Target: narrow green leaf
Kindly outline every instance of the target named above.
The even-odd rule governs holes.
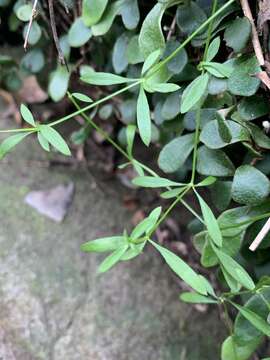
[[[216,37],[210,44],[207,53],[206,60],[209,62],[216,56],[219,50],[220,46],[220,37]]]
[[[217,179],[218,178],[211,176],[209,176],[196,185],[197,186],[202,187],[211,185],[215,183]]]
[[[239,310],[243,317],[244,317],[255,327],[264,334],[269,337],[270,337],[270,325],[261,317],[254,312],[247,308],[239,305],[233,302],[231,302],[233,306],[237,308]]]
[[[121,258],[121,261],[127,261],[132,259],[136,257],[140,254],[141,254],[146,243],[146,241],[143,242],[135,245],[136,244],[131,244],[132,247],[131,247],[125,252]]]
[[[233,67],[228,64],[224,64],[213,62],[203,62],[202,64],[205,69],[210,73],[216,77],[221,78],[229,78],[231,75],[233,71]]]
[[[165,199],[169,199],[174,198],[181,194],[186,188],[187,187],[183,187],[179,188],[176,188],[172,190],[170,190],[163,192],[160,196]]]
[[[132,158],[132,152],[134,140],[136,132],[136,126],[134,125],[128,125],[126,129],[127,147],[127,151],[128,155]]]
[[[180,299],[185,302],[188,303],[194,303],[211,304],[218,303],[218,301],[206,296],[204,296],[200,294],[189,292],[185,292],[181,294],[180,295]]]
[[[40,131],[39,133],[38,131],[37,136],[39,143],[44,150],[48,152],[50,151],[50,147],[49,143],[46,139],[41,133]]]
[[[141,74],[144,75],[153,65],[157,63],[160,57],[161,53],[160,49],[153,51],[146,59],[143,65]]]
[[[137,123],[140,135],[140,136],[142,140],[146,146],[149,146],[151,139],[151,123],[150,110],[148,102],[143,86],[141,86],[137,103]]]
[[[39,129],[44,138],[52,145],[61,153],[68,156],[71,155],[71,154],[70,150],[66,142],[63,138],[55,129],[50,126],[46,125],[41,125],[40,124]]]
[[[151,230],[156,224],[161,213],[161,207],[156,207],[149,215],[149,216],[142,220],[133,230],[130,236],[132,240],[140,238],[144,233],[146,234],[151,231]]]
[[[151,218],[154,224],[155,225],[159,218],[161,214],[162,208],[163,207],[159,206],[152,210],[148,217]],[[150,228],[149,232],[151,230]]]
[[[107,257],[105,259],[99,266],[98,269],[98,273],[103,273],[107,271],[112,268],[115,264],[121,260],[121,258],[124,254],[128,248],[128,245],[124,245],[124,246],[118,249],[117,249],[111,254]]]
[[[197,104],[205,94],[206,92],[209,79],[209,77],[207,73],[206,73],[199,76],[189,84],[185,90],[184,90],[181,101],[181,113],[185,113],[187,112]]]
[[[175,182],[165,178],[160,177],[148,176],[143,176],[141,177],[137,177],[131,182],[135,185],[143,187],[156,188],[163,187],[176,186],[180,186],[184,184],[176,182]]]
[[[94,101],[88,96],[84,94],[77,92],[75,92],[71,94],[72,96],[81,101],[84,102],[90,103]]]
[[[196,192],[196,195],[199,201],[206,227],[209,234],[211,238],[216,245],[220,247],[222,246],[222,235],[217,221],[211,209],[210,208],[200,195]]]
[[[176,84],[170,83],[159,83],[161,84],[156,83],[156,84],[151,85],[151,90],[152,92],[169,93],[174,92],[180,89],[180,86]]]
[[[213,248],[220,262],[226,271],[238,282],[247,289],[252,290],[256,287],[253,281],[249,275],[243,267],[239,264],[231,257],[227,254],[221,251],[214,247]]]
[[[114,250],[124,246],[127,242],[127,240],[125,236],[111,236],[113,237],[109,237],[101,238],[89,241],[81,245],[80,247],[83,252],[96,252],[96,253],[113,251]]]
[[[109,73],[101,72],[96,72],[92,71],[94,72],[89,72],[85,75],[81,77],[82,81],[92,85],[96,85],[103,86],[121,84],[129,82],[136,81],[135,79],[131,79],[127,78],[117,75]]]
[[[228,273],[222,265],[220,265],[222,272],[224,276],[225,280],[229,287],[232,293],[234,293],[238,292],[241,288],[241,284],[230,275],[230,273]]]
[[[31,112],[26,105],[22,104],[21,103],[20,110],[21,114],[23,119],[28,123],[34,127],[35,127],[35,121]]]
[[[171,173],[176,171],[182,167],[190,154],[194,146],[194,133],[188,133],[190,134],[183,135],[175,138],[163,147],[159,155],[158,160],[158,164],[161,169],[162,170],[167,173]]]
[[[158,250],[169,266],[180,278],[196,291],[201,294],[207,295],[207,290],[205,284],[195,271],[179,257],[167,249],[157,244],[151,240],[149,240],[152,245]]]
[[[29,134],[30,133],[18,133],[20,134],[13,135],[5,139],[0,145],[0,160],[9,152]]]

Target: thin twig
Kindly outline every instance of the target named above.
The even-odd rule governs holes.
[[[252,40],[254,51],[260,66],[264,66],[265,62],[263,53],[261,45],[259,39],[257,31],[252,14],[248,1],[249,0],[240,0],[241,6],[244,14],[249,20],[251,24],[252,30]]]
[[[61,64],[66,66],[67,70],[69,71],[68,67],[66,62],[61,48],[59,43],[59,39],[56,27],[54,11],[53,2],[53,0],[48,0],[49,11],[50,17],[51,26],[53,37],[58,54],[58,57]]]
[[[249,248],[251,251],[255,251],[259,245],[260,245],[264,238],[266,236],[270,229],[270,218],[269,218],[259,233],[256,237],[255,239],[252,243]]]
[[[167,39],[166,39],[167,41],[170,40],[173,33],[175,29],[176,23],[176,16],[174,16],[173,20],[169,29],[168,36],[167,34]]]
[[[38,0],[35,0],[33,6],[31,15],[28,26],[25,38],[24,47],[23,45],[25,52],[27,49],[28,41],[32,25],[34,17],[36,16],[36,11]]]

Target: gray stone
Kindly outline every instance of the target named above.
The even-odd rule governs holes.
[[[25,203],[29,205],[35,209],[40,213],[57,222],[62,222],[67,213],[68,209],[71,204],[74,193],[74,185],[75,184],[71,183],[67,185],[60,184],[51,189],[47,190],[38,190],[29,192],[24,199]]]
[[[0,359],[7,360],[197,360],[217,360],[219,356],[219,344],[223,327],[215,311],[204,314],[198,313],[190,306],[180,303],[178,299],[180,288],[169,270],[154,249],[148,247],[143,255],[129,262],[123,262],[104,275],[96,275],[96,269],[103,256],[80,253],[80,244],[100,236],[122,233],[123,227],[128,227],[129,216],[121,205],[121,198],[117,190],[114,195],[106,193],[106,187],[115,187],[114,183],[106,183],[101,191],[86,171],[59,167],[50,169],[40,166],[47,155],[39,150],[33,139],[28,139],[18,150],[9,155],[9,162],[0,163],[0,334]],[[51,188],[57,184],[72,182],[76,185],[76,193],[68,215],[62,224],[57,224],[39,214],[23,202],[25,195],[31,190],[39,188]]]

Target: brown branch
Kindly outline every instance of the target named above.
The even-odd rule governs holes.
[[[61,64],[66,66],[67,68],[67,70],[69,70],[66,62],[61,48],[59,43],[59,39],[56,27],[54,11],[53,2],[53,0],[48,0],[49,11],[50,17],[51,26],[54,42],[58,53],[58,57]]]
[[[32,25],[34,17],[36,16],[36,11],[38,0],[35,0],[33,6],[31,15],[28,26],[25,38],[24,47],[23,45],[25,52],[27,49],[28,41]]]
[[[260,66],[264,66],[265,62],[263,53],[261,45],[259,39],[257,31],[255,24],[250,7],[248,1],[249,0],[240,0],[241,6],[244,14],[249,20],[251,24],[252,30],[252,40],[254,51]]]

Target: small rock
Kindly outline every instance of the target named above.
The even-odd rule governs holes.
[[[32,191],[27,194],[24,200],[26,204],[30,205],[32,207],[42,214],[57,222],[62,222],[67,213],[69,207],[72,201],[74,193],[74,183],[70,183],[67,185],[59,185],[51,189],[43,191]]]

